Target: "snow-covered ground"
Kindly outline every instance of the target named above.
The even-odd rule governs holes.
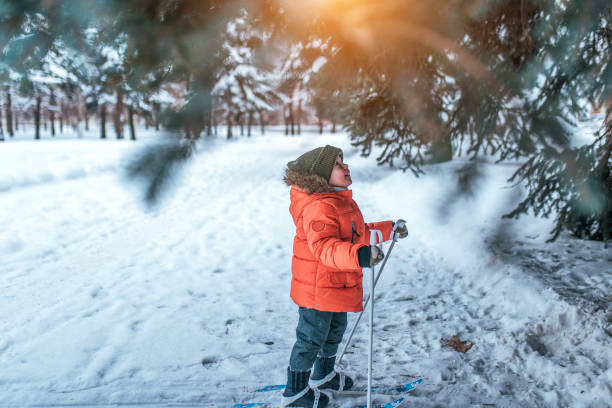
[[[545,243],[553,221],[524,216],[518,220],[500,220],[500,215],[512,208],[522,194],[504,182],[517,166],[483,160],[474,168],[466,160],[426,167],[427,175],[417,179],[410,174],[376,166],[373,159],[362,158],[345,135],[314,134],[286,138],[278,132],[251,138],[203,140],[194,158],[183,169],[160,205],[148,208],[141,202],[142,186],[127,182],[122,169],[139,150],[156,139],[152,133],[140,141],[97,140],[94,132],[82,139],[44,140],[7,139],[0,147],[0,406],[178,406],[186,404],[231,406],[235,402],[278,401],[278,394],[259,395],[240,391],[242,387],[284,382],[289,353],[294,340],[298,309],[289,298],[291,249],[294,229],[288,210],[288,188],[281,182],[285,163],[307,150],[328,143],[342,147],[353,174],[353,194],[367,221],[405,218],[411,235],[397,244],[377,288],[376,305],[374,376],[376,383],[399,383],[423,376],[425,382],[409,396],[409,407],[610,407],[612,399],[612,251],[602,243],[575,240],[564,234],[553,244]],[[367,323],[361,322],[345,370],[365,383],[367,360]],[[475,345],[465,354],[449,349],[441,339],[454,335]],[[458,181],[469,170],[478,174],[472,189],[461,195]],[[357,315],[350,314],[349,328]]]

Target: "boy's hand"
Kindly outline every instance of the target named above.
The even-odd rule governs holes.
[[[395,224],[395,231],[398,235],[400,239],[406,238],[408,235],[408,230],[405,224],[405,221],[401,219],[398,219]]]
[[[367,246],[361,247],[358,251],[359,266],[363,267],[367,267],[368,268],[374,266],[380,262],[384,258],[384,254],[381,249],[376,246],[372,245],[373,246]]]
[[[372,267],[379,263],[380,261],[384,259],[384,254],[382,250],[378,247],[374,245],[371,245],[370,248],[371,252],[370,261],[370,267]]]

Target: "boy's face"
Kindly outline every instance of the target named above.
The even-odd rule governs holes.
[[[352,182],[348,165],[343,163],[342,159],[340,154],[338,154],[329,180],[329,184],[333,186],[340,187],[347,187],[352,184]]]

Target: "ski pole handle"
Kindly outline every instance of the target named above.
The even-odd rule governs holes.
[[[382,232],[379,230],[370,230],[370,245],[374,246],[378,246],[382,251],[382,247],[383,237]],[[379,244],[376,244],[378,240]]]
[[[394,242],[397,242],[399,235],[400,234],[396,231],[398,228],[405,227],[406,227],[406,221],[402,219],[398,219],[394,224],[392,233],[392,237]]]

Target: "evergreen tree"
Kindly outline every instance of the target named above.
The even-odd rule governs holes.
[[[242,10],[241,15],[233,20],[228,22],[221,51],[222,57],[222,62],[217,70],[217,81],[213,90],[218,102],[216,108],[219,114],[226,117],[228,122],[228,138],[231,138],[231,126],[233,118],[246,116],[248,120],[248,134],[250,135],[255,113],[259,113],[260,117],[264,112],[272,111],[274,106],[280,100],[275,91],[271,74],[266,68],[265,64],[257,64],[257,51],[262,45],[265,39],[265,34],[258,30],[249,19],[246,10]]]
[[[389,0],[369,7],[346,3],[339,5],[330,13],[323,7],[316,16],[317,23],[304,26],[299,35],[325,35],[334,50],[322,74],[331,76],[325,83],[333,79],[343,91],[346,104],[344,124],[365,156],[376,146],[383,148],[376,160],[420,173],[425,162],[446,160],[465,151],[473,157],[484,153],[493,154],[500,159],[525,158],[527,163],[514,177],[528,183],[529,197],[511,215],[515,216],[530,209],[539,214],[548,214],[541,208],[552,205],[560,211],[553,238],[564,228],[570,228],[576,235],[609,240],[609,161],[607,136],[599,137],[594,145],[572,151],[570,144],[574,118],[590,108],[584,101],[606,101],[610,96],[610,6],[605,1],[569,2],[540,1],[502,2],[476,1],[463,3],[433,2],[409,3]],[[569,182],[557,183],[554,174],[561,170]],[[570,171],[574,161],[580,162],[580,171]],[[597,176],[586,177],[598,168]]]

